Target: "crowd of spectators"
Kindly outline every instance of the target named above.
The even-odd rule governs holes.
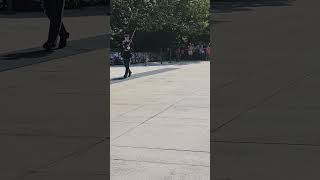
[[[131,62],[134,63],[144,63],[147,61],[179,61],[200,60],[209,60],[211,51],[210,53],[211,47],[210,49],[210,44],[200,43],[196,44],[190,43],[178,48],[172,49],[174,48],[167,48],[162,50],[162,53],[134,52],[133,51],[133,56]],[[110,63],[114,65],[118,64],[122,64],[122,58],[120,52],[112,52],[111,55],[111,59]]]
[[[210,55],[210,44],[199,43],[197,44],[190,43],[186,45],[186,46],[175,49],[175,59],[180,60],[208,60]]]

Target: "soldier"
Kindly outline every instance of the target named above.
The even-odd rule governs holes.
[[[60,39],[59,44],[59,48],[64,48],[67,44],[67,39],[69,38],[69,34],[66,30],[64,25],[62,21],[63,12],[65,3],[65,0],[42,0],[44,10],[50,21],[50,26],[49,30],[48,39],[46,43],[43,46],[44,49],[49,50],[55,48],[58,37],[59,35]]]
[[[130,61],[132,56],[131,51],[131,42],[130,38],[128,34],[125,34],[124,38],[126,38],[122,41],[122,45],[121,47],[122,51],[121,54],[124,61],[124,65],[126,69],[125,71],[124,78],[127,78],[129,74],[129,78],[130,77],[132,73],[130,69]]]

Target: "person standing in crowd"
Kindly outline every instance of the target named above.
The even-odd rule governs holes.
[[[130,38],[128,34],[125,34],[124,39],[122,42],[121,51],[122,57],[124,61],[125,71],[124,78],[130,77],[132,73],[130,69],[130,63],[132,55],[131,50],[131,42]]]
[[[194,52],[193,45],[192,43],[189,43],[188,48],[188,52],[189,60],[191,60],[193,56],[193,50]]]
[[[200,44],[198,44],[195,46],[195,50],[194,53],[196,56],[196,58],[199,58],[200,56]]]
[[[206,49],[206,53],[209,61],[210,59],[211,61],[211,49],[210,45],[211,47],[210,43],[209,43]]]
[[[207,44],[205,44],[203,50],[204,48],[204,54],[205,60],[208,60],[207,48],[209,48]]]
[[[202,59],[204,59],[205,55],[204,45],[202,43],[199,47],[199,52],[201,60]]]
[[[56,47],[58,36],[60,37],[59,46],[59,48],[63,48],[66,47],[67,43],[67,39],[68,39],[70,35],[67,31],[62,21],[64,7],[65,5],[65,0],[42,0],[42,3],[45,13],[49,19],[50,20],[50,24],[48,36],[48,40],[46,42],[43,46],[44,49],[49,50],[50,50]]]

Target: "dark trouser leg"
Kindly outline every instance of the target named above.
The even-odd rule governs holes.
[[[63,36],[68,33],[66,30],[66,29],[63,22],[62,21],[60,30],[59,35],[62,36]]]
[[[131,59],[129,59],[128,64],[128,68],[129,76],[131,76],[131,72],[132,73],[130,69],[130,65]]]
[[[50,25],[48,38],[48,42],[54,42],[54,44],[57,40],[57,38],[60,33],[60,29],[62,30],[61,33],[66,31],[64,26],[62,26],[62,17],[65,1],[66,0],[45,0],[44,3],[44,7],[47,15],[50,20]]]
[[[129,65],[128,61],[129,63],[128,59],[124,59],[125,72],[124,77],[127,77],[129,70]]]
[[[127,77],[129,73],[130,74],[131,74],[130,65],[130,59],[125,59],[124,62],[125,67],[126,71],[125,69],[125,75],[123,76]]]

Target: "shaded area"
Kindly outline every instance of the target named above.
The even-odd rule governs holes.
[[[256,7],[273,6],[291,6],[292,4],[295,0],[224,0],[220,0],[213,3],[212,1],[211,4],[211,10],[212,10],[216,13],[221,13],[239,11],[249,11]]]
[[[107,12],[105,7],[88,7],[80,9],[65,10],[64,13],[64,17],[76,17],[95,16],[106,16]],[[17,12],[14,14],[9,14],[5,11],[0,11],[0,18],[7,18],[14,19],[19,18],[17,19],[28,18],[47,18],[43,12],[42,11],[34,12]]]
[[[152,75],[166,72],[178,69],[179,68],[164,68],[162,69],[154,70],[140,73],[134,74],[134,73],[133,71],[132,76],[125,79],[122,77],[118,77],[110,79],[110,84],[120,83],[121,82],[134,79]]]
[[[319,25],[312,20],[320,18],[320,14],[316,11],[320,1],[312,0],[310,1],[296,1],[290,6],[268,6],[257,8],[253,8],[255,13],[247,13],[251,11],[219,14],[218,18],[236,19],[237,22],[215,28],[215,41],[218,46],[215,50],[215,62],[211,69],[213,76],[211,86],[215,91],[212,95],[212,106],[214,110],[211,123],[211,137],[214,154],[213,161],[215,162],[214,179],[235,179],[239,180],[258,179],[271,179],[275,180],[288,179],[293,180],[306,179],[319,179],[320,173],[315,167],[319,167],[319,117],[319,101],[316,97],[320,89],[319,82],[319,65],[317,49],[318,40],[314,38],[318,33]],[[285,0],[277,2],[284,2],[275,5],[288,5]],[[270,27],[275,27],[271,31]]]
[[[233,21],[227,20],[212,20],[211,23],[214,24],[218,24],[231,22]]]
[[[41,11],[42,9],[42,0],[22,0],[24,1],[18,0],[0,0],[0,10],[5,11],[23,11],[28,12]],[[88,0],[90,1],[84,0],[66,0],[65,3],[65,9],[76,9],[88,7],[101,7],[105,6],[110,7],[110,0],[104,1],[106,0]]]
[[[100,35],[98,36],[90,37],[83,39],[70,41],[67,47],[63,49],[58,49],[51,51],[46,51],[42,49],[42,47],[31,48],[3,54],[0,54],[0,72],[26,66],[44,62],[57,59],[71,56],[92,51],[100,49],[104,49],[108,48],[109,35]]]

